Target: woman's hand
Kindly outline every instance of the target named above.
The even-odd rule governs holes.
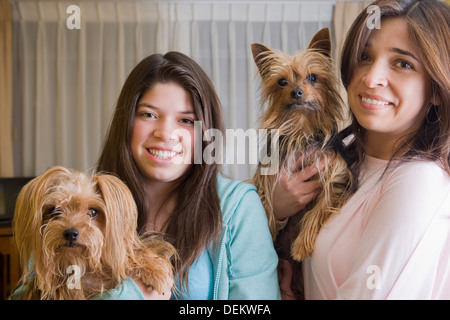
[[[303,169],[289,176],[283,172],[281,172],[279,182],[275,187],[273,195],[273,203],[274,213],[277,220],[281,221],[293,215],[301,210],[320,193],[321,189],[320,183],[318,179],[308,180],[318,173],[318,169],[314,166],[303,168]]]
[[[291,285],[292,281],[293,273],[292,267],[289,261],[281,259],[279,261],[278,269],[279,277],[279,281],[281,296],[282,300],[296,300],[294,293],[292,292]]]

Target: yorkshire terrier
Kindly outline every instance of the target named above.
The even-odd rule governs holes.
[[[110,290],[119,288],[122,282],[129,277],[140,279],[145,286],[162,294],[171,290],[173,282],[173,260],[176,256],[175,248],[157,235],[151,235],[146,238],[140,238],[137,233],[137,208],[131,193],[121,180],[111,175],[105,174],[90,175],[60,167],[53,167],[27,184],[21,191],[17,200],[13,223],[16,244],[19,251],[23,274],[18,286],[19,295],[13,298],[20,299],[72,300],[98,298]],[[73,268],[77,268],[78,284],[71,283],[75,274]]]
[[[270,49],[261,44],[252,43],[252,53],[261,77],[261,104],[268,106],[260,117],[261,129],[267,129],[267,148],[277,142],[279,155],[278,173],[274,175],[261,174],[264,167],[262,160],[259,165],[251,181],[257,188],[267,214],[270,230],[281,259],[291,260],[294,266],[294,281],[301,282],[300,278],[295,280],[295,273],[301,272],[299,265],[292,260],[300,261],[308,257],[313,250],[320,229],[338,212],[355,189],[356,183],[344,157],[344,146],[339,136],[339,123],[344,120],[345,106],[337,87],[338,82],[333,71],[330,35],[328,28],[324,28],[315,34],[306,50],[297,52],[294,56]],[[308,166],[316,166],[319,170],[318,176],[322,189],[319,195],[305,208],[289,219],[287,224],[281,231],[274,215],[272,199],[274,187],[279,183],[280,172],[291,174]],[[325,166],[324,170],[320,168],[321,161]]]

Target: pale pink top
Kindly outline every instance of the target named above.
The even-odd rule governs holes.
[[[358,190],[342,209],[340,213],[323,228],[319,234],[315,249],[310,257],[303,262],[306,299],[450,299],[450,179],[448,174],[435,162],[410,162],[389,170],[382,176],[388,161],[367,157],[360,173]]]

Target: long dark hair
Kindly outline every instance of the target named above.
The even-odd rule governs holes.
[[[133,195],[138,207],[138,232],[143,233],[151,204],[143,185],[143,176],[134,161],[130,149],[130,144],[135,116],[136,107],[143,94],[157,83],[173,82],[184,88],[191,96],[197,118],[202,124],[202,131],[213,128],[223,132],[223,122],[220,102],[209,78],[199,65],[189,57],[179,52],[169,52],[165,55],[154,54],[142,60],[132,71],[128,77],[121,91],[110,127],[97,166],[97,171],[113,173],[126,183]],[[218,163],[206,164],[203,160],[202,164],[193,164],[181,178],[175,191],[176,197],[176,207],[166,223],[167,236],[178,250],[181,262],[180,269],[180,276],[186,284],[189,267],[201,253],[204,248],[217,238],[222,226],[222,218],[217,188],[217,175],[220,170]],[[206,147],[207,143],[203,142],[202,151]]]
[[[415,159],[439,161],[444,169],[450,174],[450,81],[450,6],[434,0],[380,0],[373,3],[380,9],[381,20],[387,17],[401,17],[407,24],[410,38],[418,52],[419,56],[432,83],[433,100],[439,101],[439,105],[429,105],[428,112],[420,128],[403,143],[398,145],[391,159],[391,163],[395,159],[397,164]],[[341,76],[345,89],[349,85],[366,44],[374,29],[367,27],[367,21],[372,18],[364,10],[356,19],[349,31],[343,47],[341,61]],[[349,153],[354,171],[359,173],[359,168],[364,158],[365,129],[361,127],[353,115],[352,123],[345,133],[353,133],[355,138],[353,142],[349,147]]]

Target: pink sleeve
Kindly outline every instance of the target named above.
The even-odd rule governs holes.
[[[373,203],[373,213],[367,218],[365,230],[355,254],[348,277],[337,290],[337,299],[396,299],[421,298],[428,299],[436,296],[436,292],[446,289],[450,293],[450,270],[449,259],[443,259],[443,255],[448,255],[450,248],[450,203],[449,199],[450,189],[449,176],[435,164],[415,162],[404,165],[394,172],[384,184],[379,195],[379,201]]]

